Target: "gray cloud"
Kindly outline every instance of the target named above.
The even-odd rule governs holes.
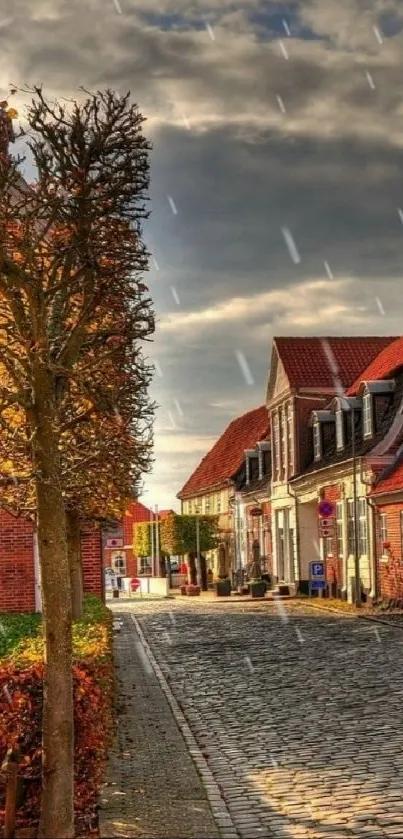
[[[160,321],[151,355],[158,359],[164,376],[155,378],[153,391],[161,406],[156,417],[156,464],[146,500],[166,507],[212,441],[232,417],[264,401],[270,340],[273,334],[400,333],[401,326],[394,300],[400,299],[403,255],[403,227],[396,208],[403,207],[402,169],[402,117],[403,11],[399,0],[302,0],[287,17],[292,37],[280,29],[284,6],[273,0],[159,0],[157,13],[141,0],[120,0],[122,15],[110,0],[6,0],[0,27],[0,85],[5,93],[10,82],[43,82],[49,95],[75,97],[80,85],[90,88],[110,86],[131,94],[149,120],[144,127],[155,144],[152,156],[152,218],[145,232],[160,270],[151,269],[149,279]],[[301,264],[292,263],[280,230],[289,226],[301,255]],[[246,385],[234,352],[244,351],[256,384]],[[285,61],[277,39],[283,39],[290,58]],[[204,26],[207,20],[214,26],[214,42]],[[384,35],[382,45],[373,32],[376,24]],[[183,418],[175,411],[175,398],[183,405]],[[335,280],[327,278],[324,261],[328,261]],[[382,316],[375,299],[378,295],[386,313]],[[370,88],[365,73],[372,76],[376,90]],[[173,214],[168,195],[174,200],[178,215]],[[175,287],[180,303],[176,303],[170,287]]]

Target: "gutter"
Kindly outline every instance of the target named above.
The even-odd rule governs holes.
[[[378,599],[380,594],[377,553],[377,524],[376,515],[377,509],[376,504],[370,496],[366,496],[366,500],[371,510],[371,523],[373,551],[373,580],[372,589],[369,596],[373,595],[373,599]]]

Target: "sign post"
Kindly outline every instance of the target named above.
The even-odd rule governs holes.
[[[326,588],[325,565],[324,561],[313,561],[309,563],[309,595],[312,596],[312,591],[322,591]]]

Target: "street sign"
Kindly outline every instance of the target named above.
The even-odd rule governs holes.
[[[327,538],[331,537],[334,533],[335,525],[334,519],[324,518],[318,519],[319,534],[320,538]]]
[[[325,576],[325,563],[322,561],[311,561],[310,564],[310,578],[319,578]]]
[[[112,538],[107,538],[106,543],[106,547],[109,548],[122,548],[123,546],[123,538],[120,538],[114,537]]]
[[[310,595],[314,590],[320,591],[326,589],[326,585],[325,562],[321,561],[311,561],[309,564],[309,573],[310,577],[309,582],[309,591]]]
[[[310,587],[311,591],[316,590],[321,590],[326,588],[326,582],[323,578],[322,580],[317,579],[315,580],[311,580],[310,583]]]
[[[323,500],[318,504],[318,515],[323,518],[329,518],[335,516],[335,506],[331,501]]]

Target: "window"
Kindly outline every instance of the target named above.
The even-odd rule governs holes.
[[[210,514],[211,504],[210,497],[205,497],[204,502],[205,500],[204,509],[206,515]]]
[[[383,543],[388,541],[387,514],[381,514],[380,517],[380,538],[382,550],[383,552]]]
[[[221,512],[221,495],[220,491],[217,495],[217,513],[220,514]]]
[[[367,503],[365,498],[359,498],[358,501],[358,514],[359,518],[358,522],[359,526],[359,555],[363,556],[367,555],[368,546],[367,543],[368,539],[367,534]]]
[[[337,548],[338,557],[343,558],[344,554],[344,544],[343,521],[343,502],[336,502],[336,526]]]
[[[347,548],[349,556],[355,554],[355,539],[354,516],[354,502],[351,498],[347,502]]]
[[[372,434],[372,398],[370,393],[364,395],[363,400],[363,437],[370,437]]]
[[[274,414],[274,455],[275,475],[275,479],[280,480],[281,459],[280,442],[280,432],[279,413],[277,410]]]
[[[325,557],[333,556],[333,541],[332,537],[327,537],[324,541],[324,545]]]
[[[344,446],[344,416],[343,412],[340,408],[336,413],[335,420],[336,418],[336,446],[338,451],[342,450]]]
[[[189,500],[188,505],[188,514],[191,515],[193,514],[193,500]]]
[[[283,460],[283,464],[285,476],[286,480],[288,476],[288,449],[287,444],[288,440],[287,421],[286,410],[284,407],[281,412],[281,449]]]
[[[293,475],[294,469],[294,464],[293,441],[293,416],[292,409],[291,405],[288,405],[286,411],[287,409],[287,420],[288,454],[289,476]]]
[[[149,575],[151,575],[152,571],[152,570],[149,557],[141,557],[140,560],[140,568],[139,572],[140,576]]]
[[[319,460],[321,457],[321,427],[319,422],[315,421],[313,428],[313,440],[314,456],[314,460]]]

